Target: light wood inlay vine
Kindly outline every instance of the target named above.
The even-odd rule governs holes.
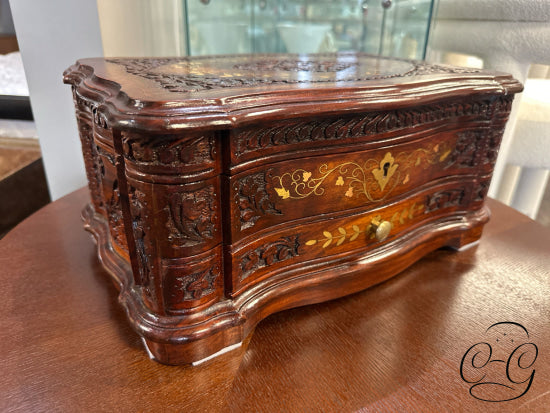
[[[356,241],[361,234],[370,239],[374,239],[375,235],[371,228],[371,221],[381,221],[385,218],[380,215],[365,218],[366,224],[360,226],[356,224],[349,226],[340,226],[335,233],[325,230],[322,233],[323,237],[319,239],[311,239],[305,242],[305,246],[313,246],[322,243],[322,248],[324,249],[330,246],[340,246],[346,241],[351,242]],[[394,229],[397,225],[404,225],[406,221],[414,219],[417,214],[424,209],[424,205],[415,202],[409,206],[406,206],[400,211],[394,213],[389,221]]]
[[[302,199],[311,196],[321,196],[326,192],[323,185],[329,176],[336,176],[335,186],[343,188],[343,197],[364,196],[371,202],[381,202],[399,185],[406,185],[409,181],[414,169],[420,167],[426,168],[430,165],[444,162],[452,151],[447,143],[433,145],[430,149],[420,148],[408,153],[403,151],[394,157],[388,150],[382,159],[371,158],[361,164],[353,161],[343,162],[331,167],[326,163],[319,166],[316,173],[301,168],[273,177],[277,195],[284,200],[289,199]],[[381,193],[378,197],[375,193]]]

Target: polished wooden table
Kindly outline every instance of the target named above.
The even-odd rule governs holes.
[[[463,251],[437,250],[395,278],[360,293],[337,300],[278,313],[261,322],[252,338],[239,349],[194,367],[160,365],[148,358],[137,335],[131,330],[117,301],[117,291],[97,260],[92,237],[81,228],[80,211],[89,198],[84,188],[47,206],[16,227],[0,243],[1,340],[0,411],[197,411],[264,412],[287,411],[550,411],[550,231],[513,210],[494,201],[488,201],[493,214],[479,245]],[[505,340],[505,334],[516,339],[513,349],[524,344],[523,370],[510,373],[517,383],[533,375],[529,391],[513,401],[483,402],[469,394],[473,384],[463,381],[460,371],[470,381],[485,374],[468,366],[468,349],[477,343],[491,342],[497,356],[497,339]],[[503,399],[521,393],[527,382],[493,391],[472,390],[473,394]],[[503,355],[502,369],[491,372],[491,380],[506,382],[504,365],[511,351]],[[533,364],[529,359],[528,342],[537,346],[539,352]],[[516,324],[492,324],[504,322],[518,323],[528,331],[529,338]],[[482,351],[474,365],[483,365]]]

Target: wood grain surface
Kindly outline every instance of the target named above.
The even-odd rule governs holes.
[[[438,249],[393,279],[357,294],[330,302],[284,311],[261,321],[250,341],[242,347],[195,367],[168,367],[147,359],[138,336],[131,330],[117,301],[117,291],[95,256],[97,251],[89,234],[81,229],[80,210],[89,199],[85,188],[51,204],[30,217],[0,241],[0,322],[1,340],[0,411],[227,411],[231,412],[318,411],[496,411],[545,412],[550,404],[550,231],[504,205],[488,200],[493,215],[478,246],[459,252]],[[494,403],[480,401],[469,394],[470,385],[461,379],[460,368],[462,357],[472,345],[488,340],[486,330],[494,323],[508,321],[519,323],[529,331],[529,341],[538,346],[538,356],[528,372],[535,371],[530,389],[516,400]]]

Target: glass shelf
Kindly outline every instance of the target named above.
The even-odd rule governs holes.
[[[418,59],[424,58],[431,17],[435,0],[242,0],[185,0],[188,55],[197,55],[249,53],[305,53],[347,51],[353,50],[388,56]]]

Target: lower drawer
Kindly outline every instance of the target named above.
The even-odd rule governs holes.
[[[409,197],[373,210],[342,214],[328,214],[280,225],[262,232],[251,242],[233,244],[226,249],[225,266],[226,280],[230,282],[227,291],[231,296],[236,296],[244,290],[264,280],[269,282],[275,277],[280,281],[279,275],[309,273],[338,261],[343,263],[348,259],[357,259],[357,255],[367,255],[389,243],[393,243],[409,231],[424,225],[429,225],[440,218],[455,214],[462,214],[480,207],[488,186],[490,177],[481,179],[471,176],[463,176],[458,182],[456,177],[430,184]]]

